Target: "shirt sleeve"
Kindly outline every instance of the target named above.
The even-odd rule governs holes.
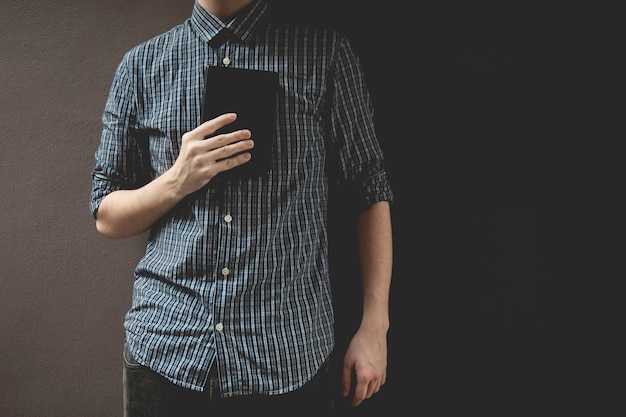
[[[92,174],[92,185],[90,207],[93,216],[96,217],[98,208],[103,199],[109,194],[117,190],[138,188],[146,184],[152,178],[152,171],[150,167],[147,137],[141,130],[137,121],[137,94],[135,84],[130,75],[138,72],[131,70],[131,59],[128,53],[119,65],[116,71],[102,117],[103,127],[99,146],[95,153],[95,164]]]
[[[332,184],[348,194],[354,203],[354,208],[360,211],[379,201],[393,201],[393,193],[385,167],[384,155],[377,138],[374,122],[374,112],[373,105],[359,60],[346,37],[341,37],[333,65],[333,76],[331,82],[329,176]]]

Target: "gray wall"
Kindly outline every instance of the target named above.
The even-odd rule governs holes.
[[[98,235],[88,209],[91,169],[101,127],[100,117],[116,65],[129,47],[182,21],[190,12],[194,1],[143,0],[65,1],[41,2],[3,0],[0,15],[0,212],[0,232],[3,240],[0,249],[0,417],[121,416],[121,373],[120,350],[123,337],[122,320],[130,300],[133,266],[141,254],[144,236],[129,240],[111,241]]]

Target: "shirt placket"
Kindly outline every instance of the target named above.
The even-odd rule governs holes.
[[[229,187],[225,184],[220,184],[218,193],[220,201],[214,209],[218,211],[216,216],[217,226],[217,237],[216,241],[217,251],[216,262],[214,271],[215,283],[213,294],[213,325],[216,344],[215,348],[218,362],[229,350],[224,333],[229,331],[228,320],[232,315],[228,309],[229,303],[227,299],[233,286],[232,281],[234,277],[234,260],[230,256],[233,250],[233,236],[234,218],[225,202],[224,195]],[[229,67],[232,63],[232,44],[230,39],[227,37],[215,51],[217,66]],[[235,378],[236,373],[230,377]],[[230,359],[225,361],[230,364]]]
[[[228,286],[225,281],[231,273],[228,263],[229,257],[228,258],[231,231],[229,226],[233,218],[228,214],[224,214],[220,203],[215,206],[216,214],[214,219],[217,223],[216,234],[217,237],[214,241],[216,249],[215,254],[215,267],[213,271],[216,284],[212,295],[213,315],[213,322],[216,338],[219,338],[225,327],[223,320],[227,313],[224,309],[223,297]],[[228,56],[230,49],[228,39],[224,39],[214,51],[216,60],[218,66],[229,66],[224,63],[231,64]],[[219,195],[223,193],[223,188],[218,186],[217,198],[222,199]],[[217,36],[225,35],[225,29]]]
[[[230,209],[228,204],[220,204],[218,241],[220,258],[215,272],[216,276],[216,302],[214,306],[214,316],[215,348],[218,361],[222,357],[223,364],[228,367],[226,371],[229,376],[228,380],[223,382],[222,390],[234,386],[243,387],[247,382],[240,380],[241,373],[236,365],[237,361],[235,358],[226,358],[236,350],[231,344],[233,340],[232,336],[233,330],[232,326],[238,326],[238,323],[231,322],[234,312],[230,311],[233,293],[235,290],[238,270],[237,265],[238,260],[236,254],[238,237],[240,232],[239,225],[240,220],[234,212]]]
[[[220,66],[230,67],[233,62],[232,54],[233,52],[232,44],[229,38],[219,47],[218,52],[218,61]]]

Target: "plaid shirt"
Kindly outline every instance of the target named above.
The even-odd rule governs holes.
[[[355,208],[361,210],[378,201],[393,199],[374,127],[372,105],[358,61],[346,37],[327,29],[271,23],[267,1],[257,0],[226,25],[195,3],[191,17],[178,26],[129,50],[117,68],[103,115],[102,141],[96,152],[90,208],[95,217],[100,201],[114,190],[138,188],[168,170],[178,157],[182,135],[200,124],[204,68],[209,65],[276,71],[279,75],[273,164],[270,175],[254,179],[212,181],[208,186],[186,198],[151,228],[146,252],[136,268],[132,305],[125,318],[126,339],[136,360],[183,387],[202,390],[211,366],[216,363],[222,396],[286,393],[305,384],[316,372],[334,348],[334,321],[329,274],[326,222],[329,187],[335,184],[351,194]]]

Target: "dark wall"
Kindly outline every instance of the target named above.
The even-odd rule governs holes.
[[[542,128],[550,98],[544,79],[554,69],[539,37],[546,27],[539,17],[520,11],[516,15],[512,9],[487,10],[475,5],[455,7],[417,5],[411,10],[365,8],[363,17],[337,21],[338,27],[351,35],[355,46],[360,52],[375,102],[378,127],[396,192],[394,219],[395,265],[392,289],[389,381],[379,395],[364,407],[368,415],[379,415],[395,403],[415,408],[415,415],[446,416],[472,412],[492,416],[533,415],[544,391],[542,352],[538,343],[542,329],[537,317],[537,291],[544,277],[542,241],[546,238],[544,227],[551,216],[551,149],[556,142]],[[359,321],[348,308],[339,308],[341,323],[348,329]],[[351,300],[350,290],[339,289],[340,300]],[[360,6],[337,13],[358,16]],[[347,246],[338,236],[338,249]]]
[[[276,2],[286,16],[331,25],[347,33],[361,56],[375,102],[377,125],[397,196],[393,209],[395,257],[389,343],[389,380],[379,395],[360,408],[361,416],[399,407],[415,407],[418,415],[447,415],[459,409],[485,416],[520,415],[532,408],[542,394],[537,347],[537,289],[544,277],[546,226],[553,212],[551,157],[557,146],[552,133],[541,128],[542,122],[562,115],[553,111],[560,83],[548,83],[559,57],[546,52],[550,17],[511,7],[487,10],[478,6],[422,6],[379,10],[356,1]],[[190,13],[192,2],[110,0],[98,3],[71,1],[59,5],[14,1],[4,2],[0,25],[1,126],[0,231],[5,240],[0,249],[0,416],[108,416],[121,414],[121,366],[122,320],[130,301],[132,269],[142,252],[145,237],[115,241],[98,236],[88,210],[90,175],[101,126],[100,118],[115,67],[126,49],[183,21]],[[339,340],[342,345],[358,321],[359,299],[354,254],[344,232],[350,230],[338,197],[332,219]]]

